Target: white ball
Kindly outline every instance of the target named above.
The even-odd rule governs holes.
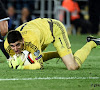
[[[25,60],[24,65],[28,65],[34,63],[34,61],[31,53],[26,50],[23,51],[23,52]]]
[[[13,57],[16,62],[17,58],[16,60],[17,57],[21,57],[21,60],[24,61],[24,65],[23,63],[24,66],[27,65],[34,63],[34,61],[31,53],[26,50],[24,50],[21,54],[17,55],[19,54],[15,55],[17,54],[13,55]]]

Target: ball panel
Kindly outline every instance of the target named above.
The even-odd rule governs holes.
[[[34,63],[34,61],[31,53],[26,50],[24,50],[21,54],[17,55],[16,54],[12,56],[14,57],[12,57],[15,62],[19,56],[23,62],[24,60],[24,64],[22,65],[28,65]]]

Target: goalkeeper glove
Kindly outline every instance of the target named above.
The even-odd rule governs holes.
[[[12,56],[8,61],[9,67],[15,69],[23,69],[22,65],[24,64],[24,61],[22,61],[20,56],[19,56],[15,58],[17,59],[15,60]]]

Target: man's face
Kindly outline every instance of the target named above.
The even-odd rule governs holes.
[[[14,43],[10,43],[10,46],[13,51],[17,54],[20,54],[24,46],[24,41],[22,39],[21,41],[17,41]]]

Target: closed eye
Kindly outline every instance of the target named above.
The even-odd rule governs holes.
[[[14,45],[10,45],[12,47],[16,47]]]
[[[17,44],[16,45],[16,46],[20,46],[20,43],[19,43]]]

